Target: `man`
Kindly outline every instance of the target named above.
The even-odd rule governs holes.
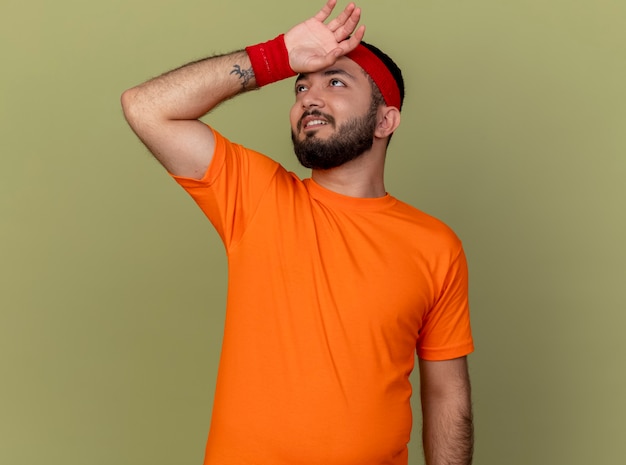
[[[224,243],[229,262],[229,288],[224,338],[205,465],[356,465],[407,464],[411,420],[409,375],[414,366],[415,349],[419,359],[425,457],[428,465],[471,464],[473,441],[469,383],[466,357],[473,349],[467,306],[467,269],[460,241],[443,223],[387,195],[382,179],[388,141],[399,124],[403,93],[402,76],[394,63],[377,49],[361,44],[365,27],[358,26],[361,10],[351,4],[326,25],[337,0],[329,0],[318,14],[273,40],[238,52],[191,63],[129,90],[121,97],[125,115],[131,127],[175,180],[189,192],[214,225]],[[233,143],[197,119],[228,98],[298,73],[290,117],[294,149],[301,163],[313,169],[311,178],[303,181],[263,155]]]

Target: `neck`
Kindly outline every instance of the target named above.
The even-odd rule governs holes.
[[[384,169],[385,151],[377,150],[373,147],[370,151],[364,153],[357,158],[338,167],[326,170],[313,170],[311,178],[318,184],[327,189],[346,196],[361,198],[373,198],[382,197],[386,195],[384,183]]]

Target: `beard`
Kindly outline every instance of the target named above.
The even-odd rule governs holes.
[[[353,118],[340,125],[328,139],[320,139],[316,137],[316,131],[307,133],[305,139],[299,140],[293,129],[291,135],[295,153],[299,161],[304,167],[319,170],[326,170],[340,166],[357,158],[372,147],[376,125],[377,106],[372,105],[367,114],[361,117]],[[335,127],[335,121],[332,116],[324,114],[318,110],[312,110],[304,114],[297,126],[298,132],[300,131],[302,118],[310,115],[323,117],[329,124]]]

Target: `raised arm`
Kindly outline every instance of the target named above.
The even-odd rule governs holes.
[[[208,167],[214,150],[214,139],[211,130],[198,119],[224,101],[244,91],[255,87],[255,81],[249,58],[245,51],[240,51],[228,55],[206,59],[183,66],[126,91],[122,94],[122,105],[125,117],[135,133],[164,167],[172,174],[200,179]]]
[[[122,96],[122,105],[125,117],[133,130],[163,166],[172,174],[201,179],[210,163],[214,149],[214,139],[211,130],[199,119],[224,101],[241,93],[258,87],[256,78],[249,55],[243,50],[231,54],[204,59],[186,65],[125,91]],[[357,28],[361,11],[352,4],[348,5],[336,18],[325,24],[336,4],[336,0],[328,0],[322,10],[313,17],[294,27],[284,36],[290,66],[294,72],[312,72],[331,65],[340,56],[354,49],[363,37],[364,27]]]
[[[426,465],[468,465],[472,464],[473,448],[473,426],[471,402],[471,391],[466,357],[443,361],[431,361],[419,360],[420,370],[421,396],[423,419],[423,441]]]

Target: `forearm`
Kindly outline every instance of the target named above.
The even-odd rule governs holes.
[[[420,360],[420,375],[423,428],[423,442],[426,465],[468,465],[472,464],[473,448],[473,425],[471,401],[471,389],[466,357],[451,360],[435,362]]]
[[[248,55],[244,50],[227,55],[200,60],[171,71],[128,90],[122,96],[122,105],[125,117],[135,133],[168,171],[174,174],[201,179],[211,161],[214,148],[214,140],[211,130],[198,119],[222,102],[246,90],[256,88],[256,83]]]
[[[423,443],[426,465],[468,465],[472,464],[473,448],[473,422],[469,398],[466,403],[451,405],[430,405],[423,407]]]
[[[203,116],[224,101],[242,92],[256,87],[254,76],[248,55],[244,50],[225,55],[209,58],[185,65],[130,89],[123,94],[122,101],[126,116],[131,120],[136,116],[142,118],[156,118],[168,120],[194,120]]]

